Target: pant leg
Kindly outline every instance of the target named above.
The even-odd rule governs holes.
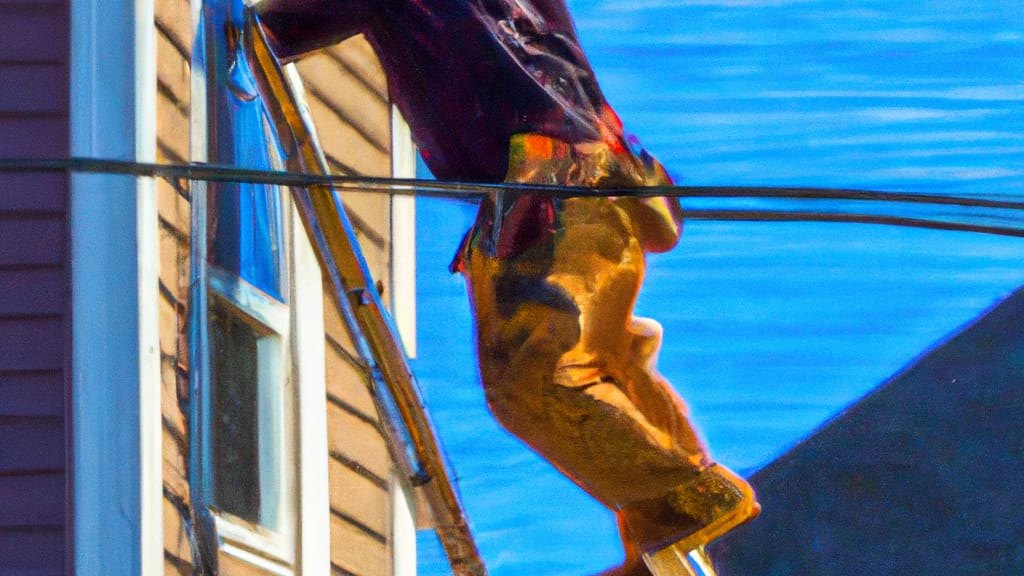
[[[661,332],[655,323],[632,318],[632,310],[644,271],[643,252],[623,212],[606,198],[580,198],[564,202],[560,231],[549,245],[536,247],[512,259],[494,259],[481,252],[471,252],[467,272],[476,312],[481,373],[489,405],[499,421],[613,511],[630,502],[655,498],[693,479],[709,461],[690,425],[681,400],[653,368]]]

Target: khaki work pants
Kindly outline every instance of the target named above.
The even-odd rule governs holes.
[[[464,271],[469,285],[477,323],[479,362],[488,404],[501,424],[544,456],[598,500],[616,512],[625,504],[659,497],[692,479],[711,462],[689,423],[683,402],[655,369],[662,329],[655,321],[631,315],[645,269],[644,255],[621,200],[602,198],[575,198],[564,200],[559,211],[559,230],[551,239],[511,258],[501,259],[470,249]]]

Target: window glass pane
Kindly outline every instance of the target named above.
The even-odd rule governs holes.
[[[261,516],[259,422],[259,344],[260,336],[254,328],[229,311],[225,305],[212,306],[210,321],[212,419],[211,432],[213,463],[214,501],[218,508],[251,522],[260,524]]]
[[[208,251],[210,262],[237,275],[279,300],[284,301],[281,265],[282,216],[279,187],[261,184],[226,183],[211,187],[208,218],[210,229],[210,246]],[[219,89],[215,123],[211,128],[216,145],[211,158],[215,162],[229,164],[242,168],[269,170],[279,169],[281,165],[277,143],[268,133],[266,112],[248,70],[244,52],[239,50],[230,33],[227,43],[219,47],[229,52],[221,57],[228,63]]]
[[[237,275],[280,301],[284,301],[282,286],[281,261],[281,227],[282,221],[278,190],[274,187],[258,185],[232,184],[223,186],[214,192],[209,217],[212,229],[212,239],[209,254],[212,263]]]
[[[205,250],[203,284],[207,300],[203,322],[209,371],[199,375],[203,388],[199,458],[196,464],[202,482],[198,489],[204,505],[217,519],[216,545],[240,544],[285,565],[295,561],[294,458],[288,448],[293,442],[289,354],[290,333],[288,239],[289,192],[277,186],[234,182],[208,183],[200,221],[205,221],[204,238],[194,240]],[[265,171],[282,169],[282,154],[241,43],[242,0],[204,0],[197,43],[207,82],[206,103],[206,160],[212,164]]]

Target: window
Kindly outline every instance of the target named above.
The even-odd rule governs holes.
[[[269,186],[231,185],[210,187],[207,200],[206,308],[205,312],[207,372],[203,396],[205,443],[203,458],[205,500],[218,514],[218,533],[221,538],[236,538],[251,547],[258,542],[259,548],[288,563],[294,561],[295,505],[293,446],[293,419],[294,390],[289,350],[292,331],[291,309],[288,304],[289,271],[289,230],[282,215],[289,206],[284,191]]]
[[[251,561],[250,553],[284,570],[295,564],[297,523],[295,442],[296,374],[292,352],[298,328],[290,302],[293,280],[291,224],[287,191],[269,185],[209,185],[204,202],[196,202],[197,218],[205,220],[205,238],[193,242],[206,253],[194,255],[202,270],[198,276],[195,321],[200,370],[197,374],[199,403],[195,412],[197,485],[202,512],[209,515],[223,550]]]
[[[193,501],[203,523],[203,552],[218,560],[221,574],[327,575],[331,571],[331,506],[328,467],[325,335],[321,271],[286,189],[265,185],[197,183],[193,190],[193,265],[191,478]],[[193,117],[193,160],[260,170],[281,170],[283,157],[241,47],[239,31],[241,0],[195,0],[200,29],[193,55]],[[412,199],[372,217],[373,225],[388,229],[386,218],[402,223],[406,242],[387,242],[382,252],[391,259],[392,299],[400,317],[413,319],[414,232]],[[396,502],[395,517],[385,517],[382,533],[393,545],[396,573],[415,573],[415,545],[412,503],[403,500],[405,480],[396,478],[389,494]],[[394,137],[395,173],[410,177],[411,142],[407,134]],[[285,69],[297,91],[303,89],[295,67]],[[413,343],[414,324],[408,321],[403,334]],[[399,150],[408,158],[399,162]],[[395,126],[405,126],[396,116]]]
[[[310,250],[303,235],[293,233],[296,226],[287,188],[262,184],[208,183],[193,188],[193,313],[192,317],[193,387],[191,479],[195,506],[206,527],[204,548],[221,563],[226,555],[252,572],[292,575],[299,561],[299,525],[304,507],[297,497],[303,476],[297,455],[303,442],[298,428],[303,401],[299,394],[300,372],[315,391],[316,370],[301,370],[306,354],[297,350],[302,331],[313,332],[310,342],[322,341],[322,325],[306,326],[311,315],[300,313],[294,304],[298,279],[319,289],[320,279],[308,256],[296,258],[296,250]],[[248,69],[235,21],[234,2],[212,0],[204,11],[196,67],[206,71],[205,129],[192,134],[206,140],[199,159],[246,168],[280,171],[282,156],[271,131],[269,118]],[[323,377],[318,388],[323,395]]]
[[[205,195],[193,198],[193,230],[205,230],[205,237],[194,236],[195,288],[193,322],[193,372],[195,396],[192,413],[192,486],[197,510],[206,527],[204,547],[214,557],[243,562],[242,574],[296,574],[301,563],[303,574],[325,574],[329,569],[329,510],[322,276],[286,189],[258,186],[210,185]],[[221,249],[232,242],[242,248]]]

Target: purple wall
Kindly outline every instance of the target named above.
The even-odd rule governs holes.
[[[68,379],[66,358],[69,316],[66,200],[69,180],[63,175],[17,174],[0,174],[0,571],[63,574],[71,567],[67,557],[68,458],[65,392]],[[69,17],[67,2],[48,0],[36,1],[0,0],[0,101],[0,157],[62,158],[69,154],[68,115]]]

